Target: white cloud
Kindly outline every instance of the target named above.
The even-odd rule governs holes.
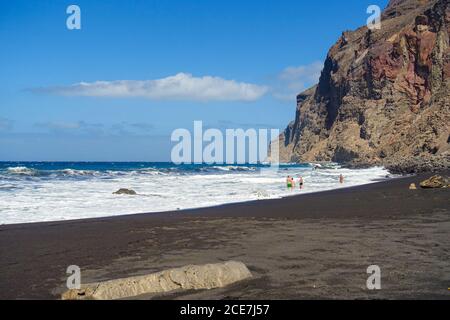
[[[312,64],[294,67],[292,66],[285,68],[279,75],[280,80],[299,82],[316,82],[318,81],[323,67],[323,63],[317,61]]]
[[[307,65],[297,66],[291,66],[286,68],[277,75],[277,84],[275,85],[273,94],[275,98],[282,100],[295,101],[296,96],[303,91],[318,83],[323,66],[323,63],[317,61]]]
[[[133,97],[140,97],[155,100],[179,100],[202,101],[254,101],[265,95],[269,91],[267,87],[248,83],[238,82],[211,76],[195,77],[190,74],[183,73],[179,73],[174,76],[170,76],[162,79],[140,81],[136,80],[98,81],[89,83],[83,82],[67,86],[52,87],[36,89],[32,91],[51,93],[59,95],[97,97],[116,97],[120,98]]]
[[[44,129],[53,132],[59,133],[82,132],[101,132],[103,125],[101,124],[94,124],[88,123],[84,121],[69,122],[55,121],[51,121],[47,122],[41,122],[35,123],[35,127]]]
[[[60,134],[79,134],[83,135],[87,134],[99,136],[118,135],[122,136],[127,135],[142,135],[149,134],[154,128],[153,124],[143,122],[133,123],[124,122],[109,124],[109,125],[98,123],[90,123],[83,121],[66,122],[62,121],[50,121],[48,122],[38,122],[34,124],[35,127],[50,132]]]

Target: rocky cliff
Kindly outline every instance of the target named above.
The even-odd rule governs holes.
[[[381,30],[370,30],[365,26],[355,31],[345,31],[329,51],[318,85],[298,95],[296,117],[280,137],[280,159],[284,162],[313,161],[325,161],[348,162],[356,164],[382,164],[400,168],[405,160],[408,164],[428,162],[428,167],[448,166],[450,162],[450,51],[449,41],[450,27],[450,9],[449,0],[392,0],[382,15]]]

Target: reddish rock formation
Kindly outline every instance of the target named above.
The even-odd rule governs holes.
[[[349,162],[360,164],[394,164],[406,159],[428,159],[440,156],[448,167],[450,160],[449,152],[450,128],[450,8],[448,0],[392,0],[383,13],[381,30],[370,30],[364,26],[353,32],[345,32],[328,53],[318,85],[298,95],[297,111],[295,119],[280,137],[280,156],[282,161],[326,161]]]

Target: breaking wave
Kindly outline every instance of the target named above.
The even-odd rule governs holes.
[[[279,170],[261,170],[269,165],[174,165],[170,163],[24,163],[0,163],[0,224],[19,223],[89,218],[148,212],[161,212],[181,209],[214,206],[223,204],[283,197],[295,194],[329,190],[343,187],[339,182],[339,174],[345,175],[345,187],[370,183],[383,178],[389,173],[382,168],[354,169],[343,168],[336,164],[285,164],[280,166]],[[297,178],[302,175],[305,183],[303,190],[286,190],[286,175]],[[119,196],[112,194],[120,188],[134,189],[138,196]]]

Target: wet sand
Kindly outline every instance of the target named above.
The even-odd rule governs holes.
[[[229,260],[243,261],[255,276],[250,280],[221,289],[172,293],[160,296],[144,296],[139,299],[401,299],[450,299],[450,189],[430,190],[408,190],[409,183],[422,181],[427,175],[390,180],[365,186],[271,200],[266,200],[209,208],[166,213],[131,215],[117,217],[60,222],[0,226],[0,299],[58,299],[65,286],[67,265],[80,265],[83,283],[144,274],[189,264],[214,263]],[[370,291],[366,288],[367,266],[375,264],[381,268],[381,291]]]

